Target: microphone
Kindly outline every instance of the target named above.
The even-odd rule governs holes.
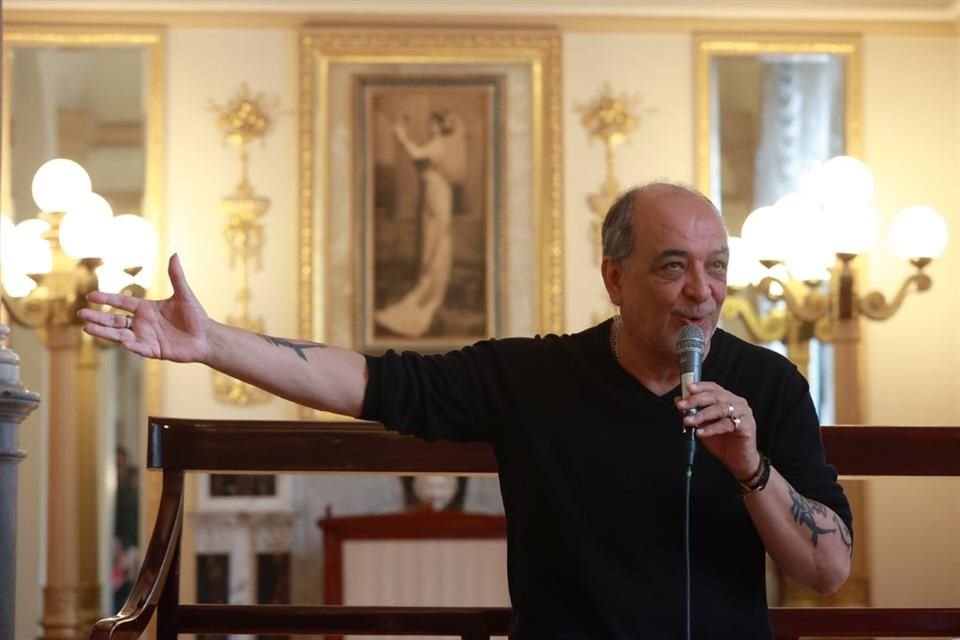
[[[701,381],[702,362],[705,349],[705,340],[703,331],[698,325],[684,325],[680,331],[676,345],[675,351],[679,359],[680,368],[682,397],[687,398],[689,394],[689,385]],[[689,408],[684,415],[692,415],[696,413],[697,408]]]

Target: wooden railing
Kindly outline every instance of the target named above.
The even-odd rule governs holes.
[[[179,549],[183,517],[185,472],[370,473],[412,474],[417,473],[473,475],[496,473],[496,464],[490,447],[478,444],[427,443],[391,432],[371,423],[209,421],[151,418],[149,422],[148,467],[163,471],[162,492],[155,526],[136,582],[120,613],[95,624],[91,640],[120,640],[138,638],[155,614],[158,640],[172,640],[180,633],[280,634],[451,635],[473,640],[508,634],[510,609],[455,608],[181,604],[179,600]],[[960,476],[960,427],[825,427],[822,432],[828,458],[843,476]],[[778,640],[792,640],[804,636],[835,637],[960,637],[960,608],[896,609],[862,608],[773,608],[770,615]]]

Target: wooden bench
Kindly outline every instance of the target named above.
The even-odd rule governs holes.
[[[181,604],[179,600],[179,548],[183,518],[185,472],[221,472],[445,474],[471,475],[496,473],[496,463],[489,446],[478,444],[427,443],[386,431],[377,424],[349,422],[213,421],[155,418],[149,419],[148,467],[163,471],[159,511],[138,578],[120,613],[97,623],[89,636],[94,640],[137,639],[155,614],[159,640],[172,640],[180,633],[284,634],[445,635],[477,640],[508,634],[510,609],[455,608]],[[845,476],[960,476],[960,427],[856,427],[824,427],[823,436],[829,461]],[[777,640],[791,640],[806,636],[833,637],[960,637],[960,608],[771,608],[771,616]]]

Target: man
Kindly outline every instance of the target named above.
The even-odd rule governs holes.
[[[852,544],[849,507],[832,469],[824,460],[817,419],[806,383],[795,367],[775,353],[743,342],[717,328],[729,260],[725,229],[715,207],[699,193],[677,185],[655,183],[626,192],[612,207],[604,223],[602,276],[611,300],[621,308],[621,317],[573,335],[488,340],[445,355],[387,354],[375,358],[318,344],[284,341],[231,328],[210,320],[189,289],[175,256],[169,268],[175,295],[160,303],[95,292],[90,299],[134,313],[132,318],[90,310],[81,311],[88,333],[115,340],[143,356],[201,362],[308,406],[381,421],[393,429],[423,437],[489,441],[495,449],[508,525],[509,582],[514,613],[512,639],[680,638],[685,627],[682,536],[685,444],[681,423],[696,428],[702,448],[692,478],[691,540],[693,637],[771,638],[764,587],[765,549],[786,574],[824,593],[835,592],[847,577]],[[679,371],[675,347],[682,326],[699,324],[708,340],[702,379],[684,401],[678,398]],[[681,418],[693,406],[700,411]]]

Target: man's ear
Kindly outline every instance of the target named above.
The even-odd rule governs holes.
[[[622,301],[621,280],[623,272],[623,265],[621,261],[617,261],[607,256],[604,256],[601,265],[601,269],[603,280],[611,302],[616,306],[620,306]]]

